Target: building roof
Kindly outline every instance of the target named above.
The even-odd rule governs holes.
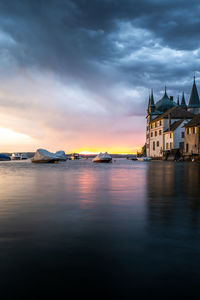
[[[175,106],[177,106],[177,104],[172,100],[170,100],[168,96],[166,91],[166,87],[165,86],[165,91],[163,96],[155,105],[156,110],[161,111],[159,112],[163,112]]]
[[[195,81],[195,76],[194,79],[193,84],[190,97],[189,101],[188,108],[193,108],[200,107],[200,104],[199,97]]]
[[[196,115],[195,118],[194,116],[192,120],[187,123],[184,127],[189,127],[200,126],[200,114]]]
[[[158,121],[165,118],[168,118],[169,113],[171,118],[172,119],[192,119],[195,115],[192,113],[188,111],[187,111],[181,107],[180,106],[176,106],[169,109],[151,121],[151,123]]]
[[[169,131],[169,128],[164,131],[164,133],[170,132],[171,131],[175,131],[181,124],[184,120],[185,119],[180,119],[182,120],[176,121],[175,122],[171,124],[170,129]]]

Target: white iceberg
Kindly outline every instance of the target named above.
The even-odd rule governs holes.
[[[61,161],[66,161],[67,159],[67,158],[64,151],[60,150],[61,151],[58,151],[54,154],[59,158],[60,158]]]
[[[98,163],[107,163],[112,162],[112,157],[106,152],[104,153],[100,153],[91,161]]]
[[[65,155],[64,151],[59,151],[55,153],[52,153],[44,149],[37,149],[37,150],[34,156],[31,160],[34,163],[52,163],[65,160],[67,159],[63,156]]]

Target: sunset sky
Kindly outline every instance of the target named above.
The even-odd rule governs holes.
[[[176,98],[184,89],[187,103],[192,85],[194,73],[196,77],[197,88],[200,92],[200,2],[192,0],[120,0],[19,0],[0,0],[0,152],[11,151],[34,151],[38,148],[45,148],[51,151],[64,150],[68,152],[91,152],[108,151],[112,153],[135,153],[145,142],[145,117],[149,92],[153,87],[155,99],[159,100],[162,96],[166,84],[168,94]]]

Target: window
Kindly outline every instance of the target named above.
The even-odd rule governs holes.
[[[155,122],[155,127],[157,127],[157,122]]]
[[[179,148],[182,149],[184,149],[184,142],[180,142],[179,144]]]
[[[189,152],[189,144],[186,144],[186,152]]]
[[[155,136],[157,136],[157,131],[155,131]]]
[[[157,141],[157,147],[159,147],[159,141]]]
[[[170,149],[174,148],[173,147],[173,143],[171,141],[170,143]]]
[[[191,128],[193,129],[193,134],[195,134],[195,127]]]
[[[189,128],[187,128],[187,134],[189,134]]]
[[[153,137],[153,132],[151,132],[151,137]]]
[[[162,125],[162,121],[160,121],[160,127]]]
[[[172,134],[171,132],[169,137],[172,138]]]
[[[166,148],[168,151],[168,143],[166,143]]]
[[[153,127],[151,123],[150,127],[152,130]]]
[[[162,130],[159,130],[159,135],[162,135]]]
[[[153,143],[153,149],[155,152],[155,140]]]
[[[184,138],[184,132],[182,132],[181,135],[182,138]]]

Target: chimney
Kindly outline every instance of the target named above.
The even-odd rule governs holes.
[[[170,132],[171,128],[171,113],[169,113],[168,116],[168,129]]]
[[[173,101],[173,96],[170,96],[170,100]]]

